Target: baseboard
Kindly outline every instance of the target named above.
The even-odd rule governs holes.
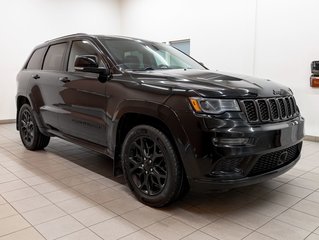
[[[317,136],[305,135],[304,140],[316,142],[319,142],[319,137]]]
[[[0,120],[0,124],[5,124],[14,123],[17,121],[14,119],[2,119],[4,120]]]

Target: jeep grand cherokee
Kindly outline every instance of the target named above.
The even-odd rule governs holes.
[[[190,186],[194,189],[227,189],[257,183],[278,176],[293,167],[300,157],[304,125],[304,120],[300,114],[291,90],[285,86],[263,79],[211,71],[189,56],[165,44],[131,38],[80,34],[76,34],[48,41],[36,47],[17,76],[18,88],[16,100],[17,106],[17,126],[24,146],[30,150],[42,149],[47,146],[51,137],[59,137],[102,153],[113,159],[114,170],[120,169],[124,175],[130,188],[139,200],[146,204],[156,207],[164,206],[185,194]]]

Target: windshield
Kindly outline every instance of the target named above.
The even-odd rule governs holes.
[[[144,70],[167,69],[205,69],[204,67],[191,58],[185,54],[174,48],[166,44],[149,42],[144,42],[139,40],[121,39],[101,38],[100,40],[112,56],[119,67],[129,70],[134,70],[139,71]]]

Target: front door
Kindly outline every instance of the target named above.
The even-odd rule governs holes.
[[[82,55],[88,55],[96,57],[101,67],[105,66],[104,65],[94,45],[88,41],[84,40],[80,40],[78,41],[73,41],[70,52],[67,67],[67,71],[60,77],[60,81],[64,83],[61,89],[60,95],[64,102],[63,111],[59,115],[59,122],[61,131],[69,135],[105,146],[106,146],[106,117],[105,113],[106,103],[106,84],[98,81],[98,74],[82,72],[76,72],[74,68],[75,57]]]

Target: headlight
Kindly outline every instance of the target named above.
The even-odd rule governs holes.
[[[214,99],[206,98],[190,97],[189,99],[194,110],[198,113],[219,114],[221,114],[228,111],[240,111],[240,108],[237,101],[234,99]]]

